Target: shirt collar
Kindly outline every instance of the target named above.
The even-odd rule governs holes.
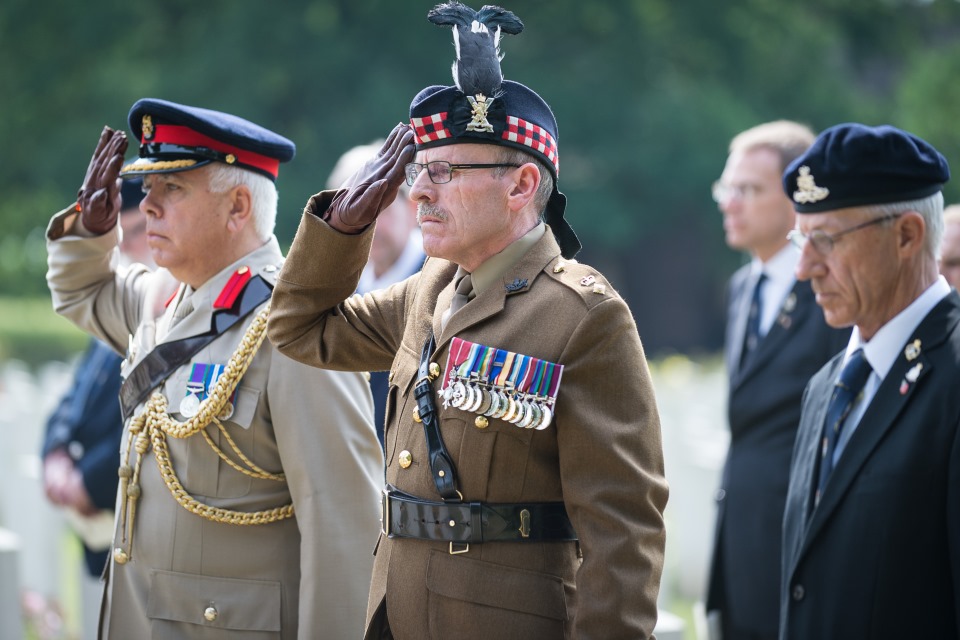
[[[782,249],[764,263],[758,258],[754,257],[751,262],[751,272],[755,279],[759,277],[761,271],[769,280],[778,284],[791,286],[795,279],[795,269],[800,257],[800,250],[791,243],[787,243]]]
[[[546,228],[544,223],[540,222],[534,228],[480,265],[471,275],[472,286],[477,295],[499,280],[507,270],[519,262],[522,257],[543,237]]]
[[[844,358],[845,363],[856,349],[862,347],[867,360],[880,379],[884,379],[899,356],[901,351],[920,323],[939,302],[950,293],[950,287],[943,276],[939,276],[937,280],[907,307],[880,328],[870,341],[863,343],[858,327],[854,327]]]

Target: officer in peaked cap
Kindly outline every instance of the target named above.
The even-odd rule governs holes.
[[[453,27],[458,58],[454,68],[455,85],[428,87],[410,105],[410,123],[396,126],[377,155],[341,190],[321,192],[309,201],[274,295],[268,337],[292,358],[324,368],[389,370],[391,383],[385,429],[387,467],[378,546],[368,607],[367,638],[487,638],[492,632],[527,638],[594,637],[648,638],[653,633],[665,538],[662,512],[667,498],[657,409],[642,346],[629,309],[608,281],[592,267],[572,261],[580,245],[564,217],[564,199],[556,187],[560,164],[556,122],[546,102],[526,86],[501,79],[499,37],[519,33],[523,25],[511,12],[490,5],[477,12],[455,2],[437,6],[427,16],[435,24]],[[366,260],[378,213],[394,198],[403,179],[411,186],[427,256],[421,272],[387,289],[351,296]]]
[[[792,462],[785,515],[780,639],[879,639],[912,637],[959,638],[960,566],[958,559],[960,503],[956,498],[960,466],[960,394],[960,298],[937,272],[937,252],[942,232],[943,184],[950,178],[946,160],[928,142],[895,127],[842,124],[823,131],[809,150],[786,168],[782,183],[799,216],[791,238],[803,249],[796,276],[810,282],[830,326],[853,328],[848,346],[817,373],[807,385]]]
[[[128,120],[140,147],[137,159],[124,164],[127,136],[108,127],[103,131],[75,204],[55,216],[48,227],[49,284],[57,311],[123,355],[120,403],[125,421],[120,460],[116,525],[101,614],[103,638],[197,638],[243,631],[287,639],[314,638],[318,628],[336,638],[360,634],[371,568],[369,549],[376,535],[382,457],[372,424],[372,399],[362,374],[324,371],[296,363],[264,342],[270,295],[283,259],[274,231],[279,165],[293,158],[295,147],[288,139],[234,115],[148,98],[133,105]],[[148,242],[159,271],[151,273],[142,265],[123,266],[110,259],[120,237],[117,221],[121,177],[142,179]],[[160,293],[164,276],[178,281],[174,295]]]

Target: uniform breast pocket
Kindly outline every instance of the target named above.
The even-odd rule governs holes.
[[[269,471],[277,471],[277,463],[263,458],[273,458],[265,442],[257,442],[265,435],[257,427],[257,410],[261,394],[260,390],[246,385],[241,381],[232,399],[220,413],[219,424],[213,420],[202,429],[208,437],[199,431],[183,440],[166,438],[171,450],[175,470],[186,490],[193,495],[220,498],[235,498],[249,495],[253,478],[239,469],[251,470],[244,457]],[[182,369],[169,380],[166,391],[173,417],[180,422],[187,422],[189,417],[180,412],[186,410],[189,415],[188,380]]]

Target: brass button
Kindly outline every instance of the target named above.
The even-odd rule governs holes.
[[[248,266],[243,266],[238,269],[236,273],[239,275],[245,275],[249,270]]]
[[[216,608],[212,606],[210,606],[205,609],[204,613],[204,617],[207,621],[214,622],[218,617],[218,612]]]
[[[398,462],[401,468],[406,469],[410,467],[412,463],[412,455],[408,450],[404,450],[400,452],[398,458]]]
[[[436,377],[440,375],[441,371],[439,365],[435,362],[431,362],[429,365],[429,375],[431,379],[435,379]]]
[[[421,424],[422,420],[419,413],[419,407],[415,407],[412,412],[413,421]]]
[[[488,427],[489,421],[487,417],[483,415],[478,415],[475,419],[475,426],[480,429],[484,429]]]
[[[388,376],[388,383],[391,384],[393,383],[394,377],[394,373],[395,372],[391,371]]]
[[[118,564],[122,565],[128,563],[128,555],[123,549],[119,548],[115,548],[113,553],[114,561]]]

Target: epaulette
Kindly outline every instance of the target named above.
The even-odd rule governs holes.
[[[568,288],[578,293],[588,306],[591,307],[611,297],[617,297],[617,293],[603,275],[588,265],[581,264],[575,260],[568,260],[559,256],[544,269],[548,275]]]

